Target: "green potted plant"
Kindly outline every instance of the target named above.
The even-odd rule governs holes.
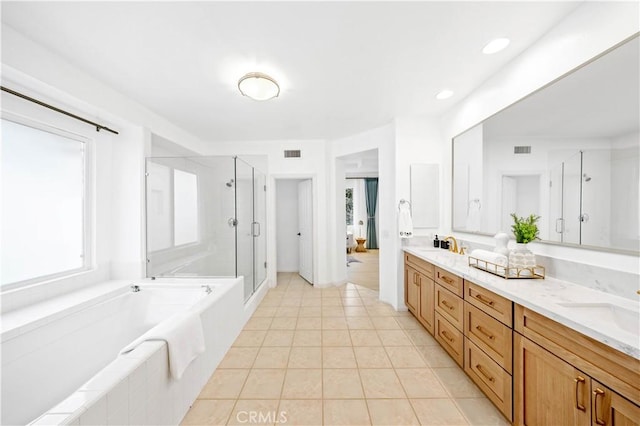
[[[534,254],[528,249],[527,244],[532,241],[538,239],[539,231],[537,223],[541,216],[530,214],[527,218],[519,217],[513,212],[511,215],[515,223],[511,227],[516,240],[516,247],[509,252],[509,268],[518,268],[520,276],[525,276],[533,273],[533,269],[536,265],[536,259]]]
[[[514,234],[517,243],[526,244],[534,240],[538,239],[539,231],[537,223],[541,216],[539,216],[532,214],[526,218],[518,217],[515,213],[511,213],[514,223],[511,228]]]

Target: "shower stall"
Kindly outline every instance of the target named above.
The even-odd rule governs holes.
[[[638,251],[638,219],[639,179],[638,146],[624,149],[593,149],[568,152],[556,151],[553,156],[564,160],[550,168],[550,206],[549,216],[552,220],[549,240],[560,242]]]
[[[238,157],[210,156],[192,157],[148,157],[146,163],[146,276],[154,278],[244,277],[245,301],[249,298],[266,278],[266,178],[265,174]]]

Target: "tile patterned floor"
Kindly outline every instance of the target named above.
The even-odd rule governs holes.
[[[278,287],[269,291],[183,420],[182,425],[268,424],[303,425],[502,425],[509,424],[415,319],[406,312],[396,312],[389,305],[379,302],[377,292],[355,284],[322,289],[314,288],[294,274],[278,274]]]

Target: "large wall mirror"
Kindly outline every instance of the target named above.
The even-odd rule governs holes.
[[[564,77],[505,109],[453,139],[453,230],[492,235],[500,231],[510,233],[511,212],[521,216],[540,215],[540,236],[543,241],[628,252],[638,254],[640,247],[639,210],[640,150],[640,43],[637,36]]]

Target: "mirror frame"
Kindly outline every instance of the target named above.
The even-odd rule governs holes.
[[[455,161],[454,148],[455,139],[514,105],[523,101],[588,65],[634,39],[640,37],[640,31],[639,31],[588,60],[519,99],[490,115],[461,132],[452,137],[451,142],[451,208],[450,216],[452,231],[464,234],[493,237],[495,233],[479,232],[457,229],[454,226],[454,189],[453,185],[455,172],[454,161]],[[640,251],[622,249],[572,243],[565,243],[546,240],[536,240],[535,243],[561,247],[567,247],[577,249],[581,249],[611,253],[628,255],[640,257]]]

